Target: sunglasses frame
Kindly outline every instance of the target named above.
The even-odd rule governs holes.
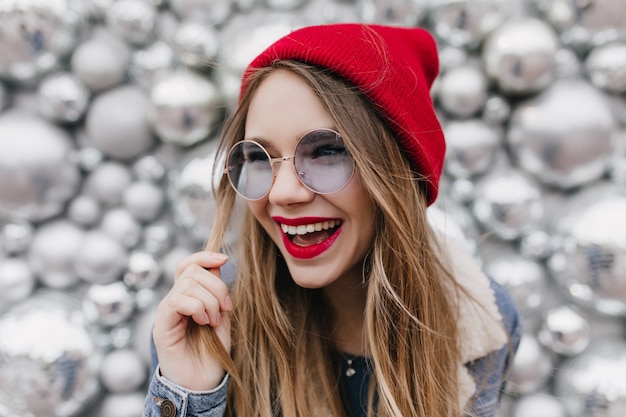
[[[332,194],[343,190],[351,181],[354,175],[356,169],[352,156],[348,153],[352,162],[352,172],[346,183],[336,190],[329,192],[320,192],[312,188],[305,183],[296,169],[295,162],[295,156],[297,155],[298,149],[303,139],[308,135],[314,132],[324,131],[334,133],[343,143],[343,138],[338,132],[333,129],[327,128],[317,128],[308,131],[301,135],[297,142],[294,155],[287,157],[280,157],[272,158],[267,150],[259,143],[253,140],[246,139],[236,142],[229,150],[226,157],[226,165],[223,172],[228,177],[229,183],[238,195],[249,201],[257,201],[266,197],[270,193],[276,179],[278,172],[275,168],[275,164],[278,163],[291,161],[296,175],[301,184],[309,190],[317,194],[324,195]],[[250,198],[243,195],[235,186],[229,172],[235,168],[229,168],[228,165],[233,150],[242,143],[251,143],[259,147],[266,155],[272,171],[272,182],[269,187],[267,192],[258,198]]]

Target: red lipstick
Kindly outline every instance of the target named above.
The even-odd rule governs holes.
[[[320,255],[332,246],[338,237],[342,229],[341,224],[340,226],[331,233],[325,240],[319,243],[307,246],[301,246],[292,242],[287,233],[283,233],[281,228],[283,243],[287,252],[293,257],[299,259],[310,259]],[[335,221],[336,219],[316,217],[289,218],[277,217],[273,217],[273,220],[280,224],[283,224],[291,226],[298,226],[329,221]]]

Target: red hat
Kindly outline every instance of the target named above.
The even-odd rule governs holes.
[[[253,60],[243,76],[241,92],[245,92],[247,76],[256,69],[271,65],[276,60],[295,60],[329,69],[358,88],[375,104],[397,136],[398,142],[416,171],[428,179],[427,196],[429,205],[435,201],[444,160],[445,144],[443,132],[436,115],[430,94],[430,88],[438,73],[438,54],[434,38],[424,29],[403,27],[348,23],[306,27],[295,31],[277,41]]]

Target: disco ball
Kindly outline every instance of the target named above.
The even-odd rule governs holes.
[[[598,179],[604,174],[617,147],[617,123],[607,100],[598,90],[585,80],[575,78],[556,81],[548,89],[520,104],[513,112],[507,137],[513,158],[518,166],[533,175],[545,184],[565,190],[584,185]]]
[[[605,340],[601,343],[597,343],[580,355],[571,359],[562,365],[556,377],[556,391],[568,410],[568,416],[575,417],[617,417],[626,415],[626,384],[624,384],[624,376],[626,372],[626,344],[620,340]]]
[[[615,184],[601,183],[593,187],[586,188],[571,197],[558,215],[552,227],[552,233],[560,243],[548,261],[548,270],[565,294],[578,304],[594,311],[612,316],[626,317],[626,229],[626,188]]]
[[[77,417],[95,401],[101,390],[98,375],[102,354],[94,342],[93,335],[84,318],[77,300],[66,294],[55,292],[41,292],[33,297],[15,306],[0,317],[0,416],[7,417],[21,416],[44,417]]]
[[[48,0],[44,2],[37,0],[22,0],[18,1],[5,1],[0,8],[0,77],[27,84],[37,80],[41,75],[49,72],[59,67],[72,50],[81,36],[83,27],[87,17],[87,11],[82,0]]]
[[[75,148],[73,141],[68,132],[37,116],[16,110],[0,114],[0,189],[0,212],[31,221],[42,221],[60,214],[64,209],[64,205],[76,192],[79,186],[80,176],[78,168],[71,158]]]

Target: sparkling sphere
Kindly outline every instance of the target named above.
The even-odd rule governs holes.
[[[138,158],[133,165],[133,171],[137,180],[148,182],[158,183],[166,176],[166,168],[157,156],[149,155]]]
[[[88,320],[99,325],[106,326],[113,326],[121,324],[130,318],[134,310],[133,298],[128,288],[120,281],[102,285],[91,285],[86,292],[83,299],[82,308]]]
[[[501,239],[512,240],[519,238],[527,231],[535,229],[544,216],[544,207],[540,187],[529,177],[514,169],[494,170],[478,181],[475,192],[475,197],[472,207],[472,211],[476,219],[485,230],[492,232]]]
[[[175,239],[175,226],[169,222],[159,221],[145,226],[143,236],[143,248],[150,253],[158,257],[170,249]]]
[[[8,255],[20,254],[26,251],[30,246],[34,232],[34,226],[28,222],[17,220],[10,220],[0,228],[0,248]]]
[[[212,152],[208,156],[196,157],[184,162],[182,168],[171,170],[170,181],[168,185],[168,195],[174,220],[177,226],[186,232],[190,238],[197,242],[202,242],[209,236],[212,222],[216,214],[216,205],[212,191],[212,168],[216,155]]]
[[[563,189],[568,189],[586,184],[601,177],[605,173],[617,146],[616,123],[611,108],[599,91],[585,81],[578,79],[565,79],[554,82],[547,90],[519,105],[513,113],[507,139],[516,164],[539,179],[542,183]]]
[[[576,309],[566,305],[562,305],[553,308],[545,313],[543,322],[538,334],[539,341],[547,348],[556,353],[571,356],[579,354],[585,350],[590,342],[591,325],[588,320],[581,315]]]
[[[155,83],[150,94],[150,119],[155,132],[162,141],[184,146],[193,145],[206,138],[216,123],[222,118],[221,105],[221,98],[218,90],[210,80],[190,71],[178,70],[160,78]]]
[[[163,210],[165,199],[164,190],[157,184],[150,182],[139,181],[132,184],[124,190],[122,198],[123,206],[138,220],[142,222],[150,222],[156,220]]]
[[[133,417],[139,417],[143,415],[145,399],[146,396],[144,390],[140,391],[127,393],[113,393],[104,398],[98,408],[100,416]]]
[[[181,20],[192,20],[202,22],[206,24],[218,25],[225,22],[232,13],[233,5],[233,0],[169,0],[170,7]]]
[[[515,404],[513,413],[511,417],[568,417],[564,406],[558,397],[550,396],[545,394],[535,393],[531,393],[523,397]]]
[[[580,3],[563,0],[533,0],[547,21],[561,32],[561,40],[567,45],[581,52],[585,52],[595,45],[601,44],[615,39],[622,35],[626,24],[626,15],[623,11],[623,4],[610,0],[589,0],[584,3]]]
[[[589,347],[587,351],[563,364],[557,376],[556,390],[568,411],[568,416],[577,417],[616,417],[626,415],[626,384],[624,384],[624,376],[626,372],[626,346],[623,341],[616,341],[606,340]]]
[[[133,180],[132,173],[128,167],[119,162],[113,161],[107,161],[97,166],[86,178],[83,187],[83,194],[93,198],[101,203],[105,207],[115,206],[121,203],[123,194]]]
[[[499,0],[483,0],[479,1],[469,0],[440,0],[431,4],[430,19],[433,23],[434,32],[447,42],[454,46],[474,48],[480,45],[486,36],[502,24],[507,16],[505,12],[508,2]]]
[[[137,50],[132,53],[128,69],[129,78],[137,85],[146,90],[151,88],[156,78],[165,73],[169,72],[174,68],[177,58],[172,48],[162,41],[157,41],[144,49]]]
[[[546,385],[547,380],[552,373],[553,369],[553,364],[551,358],[538,342],[534,335],[528,333],[524,333],[521,339],[513,364],[507,387],[508,392],[519,395],[530,394],[537,391]]]
[[[126,75],[126,70],[130,57],[130,50],[123,42],[101,32],[97,32],[97,34],[79,44],[73,53],[70,63],[70,67],[73,73],[93,92],[99,92],[107,90],[123,83]]]
[[[356,5],[359,12],[360,20],[369,23],[378,23],[391,25],[412,26],[416,26],[423,18],[425,11],[424,2],[417,0],[357,0]]]
[[[502,123],[508,120],[510,116],[511,112],[511,106],[507,100],[503,96],[499,95],[491,95],[486,99],[482,114],[482,118],[489,123]]]
[[[84,145],[74,154],[74,158],[76,162],[81,169],[86,172],[93,172],[103,161],[104,157],[100,151],[92,147]]]
[[[148,151],[155,144],[148,119],[149,100],[145,93],[138,87],[126,85],[102,93],[95,98],[87,114],[85,122],[86,131],[94,147],[102,151],[106,155],[112,158],[122,160],[130,160]]]
[[[140,46],[146,44],[154,38],[154,32],[157,15],[157,9],[144,0],[116,0],[107,11],[106,16],[106,22],[109,28],[127,42],[132,45]]]
[[[217,31],[199,22],[192,21],[182,22],[174,35],[172,46],[180,60],[186,65],[193,67],[205,67],[213,64],[218,51]]]
[[[626,42],[617,42],[600,46],[591,50],[585,61],[585,67],[591,81],[596,87],[615,93],[626,93]]]
[[[497,128],[479,119],[472,119],[468,120],[453,120],[448,122],[443,126],[447,144],[444,168],[448,174],[455,178],[471,178],[485,173],[493,166],[496,154],[501,147],[501,140],[502,132]]]
[[[164,255],[161,259],[160,264],[163,274],[166,283],[171,286],[174,282],[176,269],[176,265],[179,261],[193,253],[193,251],[189,248],[181,246],[176,246]]]
[[[70,159],[75,146],[67,132],[41,118],[22,112],[12,111],[0,114],[0,189],[0,211],[31,221],[42,221],[60,214],[64,210],[64,205],[75,193],[79,185],[80,175],[77,167]]]
[[[54,121],[72,123],[79,121],[83,116],[89,104],[90,96],[90,90],[74,74],[65,72],[53,74],[43,79],[39,85],[38,92],[38,106],[40,113],[50,120]]]
[[[151,253],[144,251],[134,251],[129,257],[127,269],[123,276],[123,281],[129,288],[134,289],[152,288],[156,285],[160,278],[162,273],[161,267],[155,258]]]
[[[41,75],[57,68],[62,60],[70,53],[81,33],[87,14],[84,4],[81,0],[50,0],[43,2],[36,0],[5,1],[0,11],[0,56],[0,77],[19,82],[30,83],[35,80]]]
[[[455,117],[462,118],[473,116],[481,110],[485,104],[487,97],[487,80],[485,75],[480,69],[475,66],[469,65],[463,65],[450,69],[440,76],[438,90],[438,99],[441,106],[445,111]]]
[[[584,189],[570,198],[557,217],[552,233],[561,243],[549,259],[548,266],[550,272],[564,292],[580,305],[598,312],[612,316],[626,317],[626,234],[626,216],[626,187],[612,184],[600,184],[593,187]]]
[[[486,73],[497,85],[501,91],[511,94],[525,94],[538,92],[547,87],[554,79],[555,54],[559,46],[559,42],[556,32],[547,23],[535,18],[527,18],[520,20],[512,20],[505,23],[488,36],[483,47],[483,57]]]
[[[84,195],[79,195],[70,202],[67,209],[67,217],[69,219],[77,224],[88,227],[96,224],[101,219],[102,211],[101,207],[98,201],[91,197]]]
[[[33,272],[27,261],[21,258],[7,258],[0,260],[0,306],[6,306],[23,300],[32,294],[36,284]]]
[[[315,16],[313,23],[320,24],[325,24],[347,22],[355,22],[359,20],[358,8],[355,8],[352,1],[322,0],[309,1],[303,6],[302,15],[307,16]]]
[[[519,244],[519,252],[524,256],[529,258],[538,260],[547,258],[552,252],[551,236],[543,230],[533,230],[521,237]]]
[[[485,272],[497,282],[507,288],[514,300],[516,305],[523,317],[532,318],[539,313],[543,303],[546,290],[547,280],[546,273],[543,266],[534,260],[528,259],[515,252],[501,254],[486,262]]]
[[[29,252],[29,262],[35,274],[44,285],[51,288],[60,289],[68,288],[76,284],[79,280],[75,270],[76,255],[83,244],[85,233],[80,227],[69,221],[62,219],[46,223],[40,226],[35,232]]]
[[[95,229],[87,232],[81,246],[76,254],[75,266],[77,274],[86,282],[98,284],[107,284],[112,282],[121,277],[123,271],[127,264],[127,259],[128,255],[126,249],[117,240],[100,230]]]
[[[138,353],[130,349],[118,349],[107,353],[103,360],[100,375],[103,385],[109,392],[118,393],[130,392],[140,388],[142,384],[146,379],[147,371],[143,362]]]
[[[101,390],[98,379],[98,370],[103,353],[94,345],[92,333],[86,323],[76,300],[65,294],[51,292],[39,294],[15,306],[0,317],[0,415],[6,416],[69,417],[79,416],[94,402]]]
[[[139,222],[127,209],[120,207],[115,207],[108,210],[103,216],[99,229],[111,236],[119,242],[126,248],[134,248],[139,242],[141,238],[142,226]]]

